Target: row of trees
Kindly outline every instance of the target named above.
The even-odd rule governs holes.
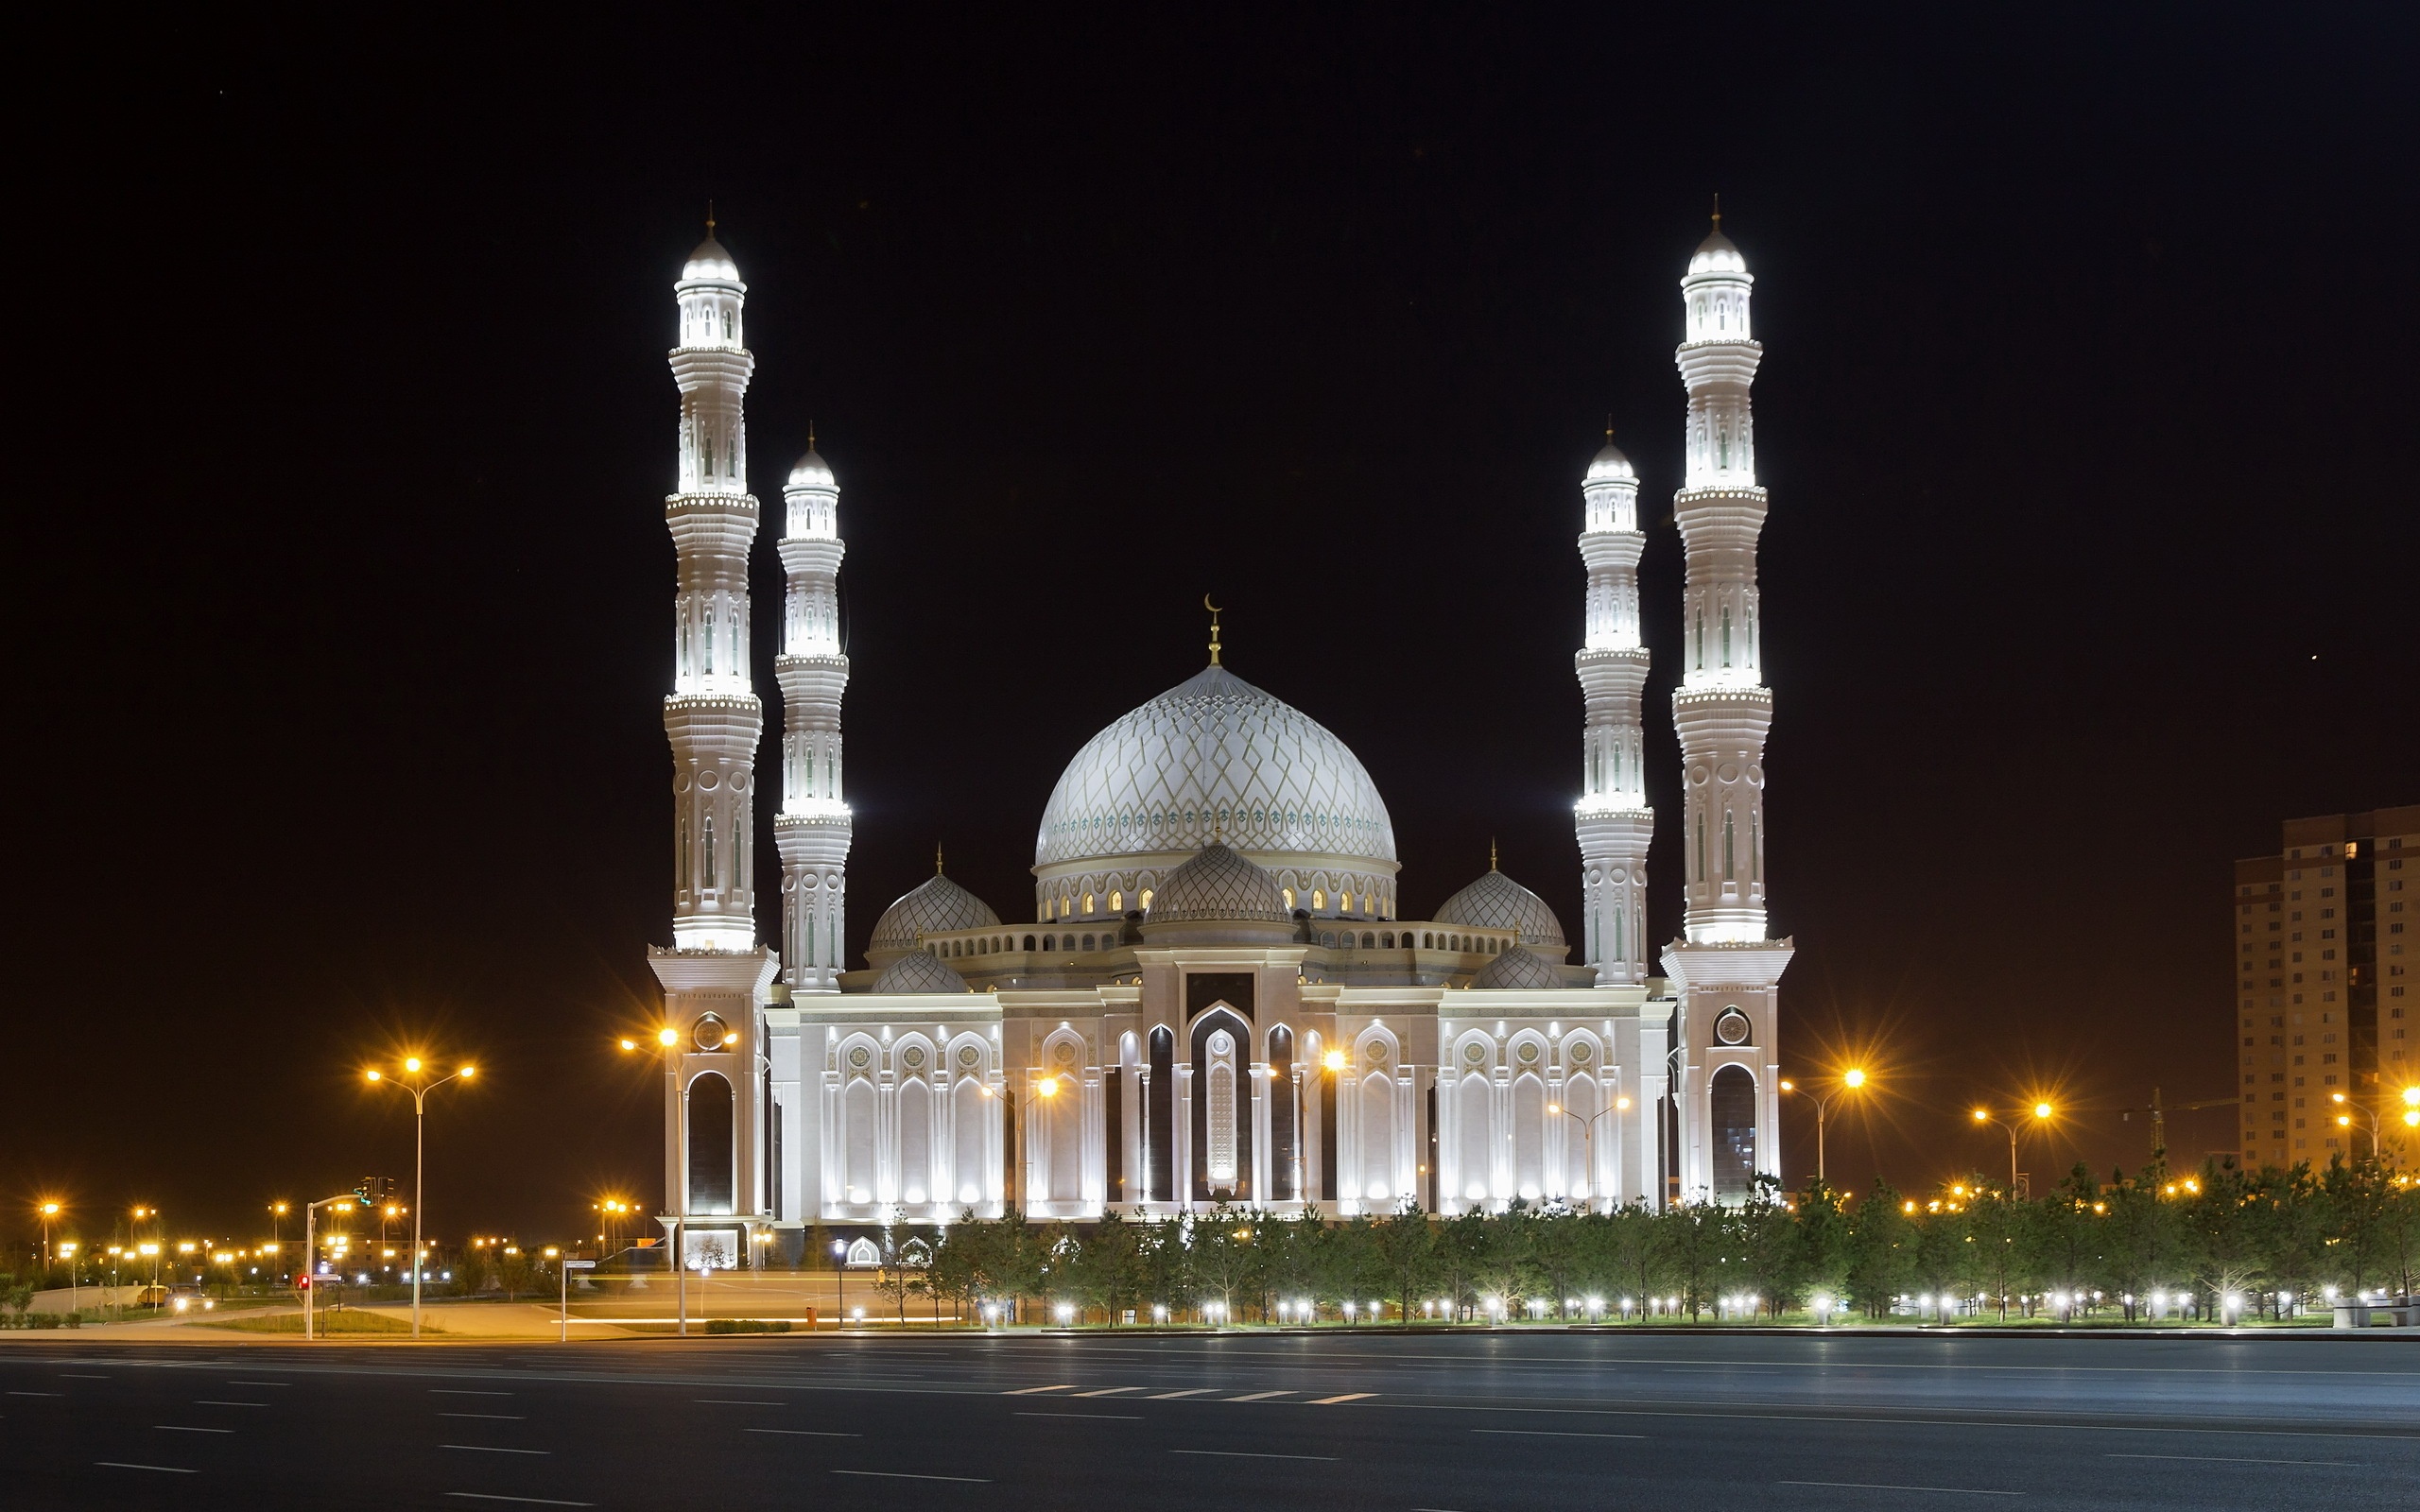
[[[882,1286],[904,1310],[912,1291],[957,1301],[964,1317],[1034,1302],[1116,1323],[1123,1315],[1293,1318],[1306,1300],[1327,1316],[1385,1318],[1572,1316],[1574,1306],[1605,1314],[1753,1312],[1775,1318],[1810,1308],[1879,1317],[1921,1296],[1945,1310],[2141,1315],[2159,1293],[2202,1317],[2281,1314],[2327,1293],[2410,1292],[2420,1263],[2420,1186],[2375,1162],[2337,1160],[2325,1173],[2209,1165],[2197,1177],[2176,1177],[2156,1167],[2101,1184],[2081,1164],[2049,1194],[2029,1201],[1976,1177],[1917,1200],[1880,1181],[1854,1201],[1819,1181],[1793,1194],[1766,1182],[1742,1205],[1587,1212],[1516,1203],[1501,1214],[1440,1218],[1419,1211],[1338,1222],[1223,1209],[1174,1224],[1112,1218],[1087,1225],[964,1220],[942,1234],[924,1271],[890,1270]]]

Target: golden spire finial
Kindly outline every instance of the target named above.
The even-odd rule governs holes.
[[[710,198],[707,216],[705,220],[705,227],[710,240],[714,235],[717,224],[714,206],[715,202]]]
[[[1219,617],[1221,611],[1206,593],[1202,601],[1204,607],[1212,615],[1211,635],[1209,645],[1210,662],[1213,666],[1219,665],[1221,649]]]
[[[816,431],[815,422],[810,416],[809,422],[809,450],[811,454],[817,450]]]
[[[1713,213],[1712,217],[1714,229],[1718,233],[1720,228],[1721,215],[1719,191],[1713,196]]]
[[[1613,414],[1609,412],[1604,432],[1606,442],[1610,445],[1613,441],[1615,434],[1614,419]]]
[[[1490,868],[1491,872],[1498,871],[1498,854],[1496,838],[1492,835],[1490,846]]]
[[[935,853],[936,876],[942,874],[943,867],[943,855],[942,844],[937,840]]]

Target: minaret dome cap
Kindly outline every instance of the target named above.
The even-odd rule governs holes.
[[[1688,274],[1692,276],[1707,273],[1745,273],[1747,269],[1744,257],[1737,247],[1722,232],[1718,218],[1713,231],[1695,251],[1688,265]]]
[[[735,261],[710,232],[690,254],[683,269],[682,282],[713,282],[737,284],[741,281]]]
[[[1636,473],[1627,455],[1609,440],[1593,458],[1585,473],[1584,484],[1614,483],[1636,483]]]
[[[811,445],[809,451],[800,458],[788,474],[786,488],[836,490],[838,487],[836,474]]]

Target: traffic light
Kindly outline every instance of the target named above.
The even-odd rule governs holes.
[[[373,1209],[392,1195],[397,1184],[393,1177],[365,1177],[354,1191],[354,1194],[366,1209]]]

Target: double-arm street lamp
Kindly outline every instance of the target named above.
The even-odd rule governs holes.
[[[1987,1108],[1975,1108],[1970,1115],[1977,1125],[1993,1124],[2008,1132],[2010,1152],[2010,1171],[2009,1194],[2013,1198],[2016,1195],[2017,1180],[2017,1155],[2018,1121],[2030,1117],[2031,1122],[2022,1126],[2032,1127],[2046,1125],[2055,1113],[2053,1106],[2046,1101],[2037,1101],[2030,1109],[2014,1114],[2007,1120],[1995,1117]]]
[[[422,1246],[423,1186],[423,1137],[426,1093],[456,1079],[469,1080],[475,1076],[475,1066],[465,1063],[454,1074],[429,1080],[420,1057],[408,1057],[403,1063],[404,1075],[411,1080],[389,1078],[374,1067],[364,1074],[367,1081],[373,1085],[393,1085],[410,1093],[415,1106],[415,1157],[412,1213],[413,1221],[412,1287],[412,1338],[421,1336],[422,1310],[422,1280],[425,1257]]]
[[[1814,1099],[1818,1116],[1818,1181],[1825,1180],[1825,1125],[1829,1102],[1842,1093],[1863,1090],[1867,1082],[1867,1074],[1860,1068],[1852,1067],[1841,1074],[1831,1087]],[[1791,1092],[1798,1090],[1791,1080],[1784,1080],[1779,1083],[1781,1091]]]
[[[2358,1111],[2366,1115],[2372,1144],[2373,1160],[2379,1159],[2381,1125],[2380,1110],[2376,1107],[2361,1108],[2351,1101],[2344,1092],[2339,1091],[2330,1095],[2339,1109],[2335,1120],[2340,1126],[2349,1129],[2356,1127],[2354,1114]],[[2420,1084],[2402,1089],[2401,1097],[2404,1108],[2401,1117],[2406,1125],[2420,1129]]]
[[[1554,1103],[1548,1103],[1547,1109],[1549,1114],[1566,1117],[1581,1125],[1583,1138],[1583,1182],[1588,1188],[1591,1201],[1595,1199],[1597,1183],[1593,1154],[1593,1126],[1595,1122],[1629,1107],[1630,1099],[1622,1096],[1613,1105],[1590,1116],[1584,1117],[1578,1112]]]
[[[684,1258],[683,1252],[685,1211],[688,1205],[685,1188],[689,1170],[687,1110],[684,1092],[672,1100],[676,1132],[676,1166],[666,1194],[666,1206],[675,1209],[670,1221],[671,1267],[675,1275],[679,1336],[687,1336]],[[678,1052],[680,1035],[673,1027],[664,1025],[646,1041],[625,1037],[618,1041],[623,1054],[636,1054],[644,1045],[653,1050],[664,1062],[670,1091],[678,1091],[679,1069],[672,1058]],[[725,1039],[726,1045],[736,1040],[735,1030]]]

